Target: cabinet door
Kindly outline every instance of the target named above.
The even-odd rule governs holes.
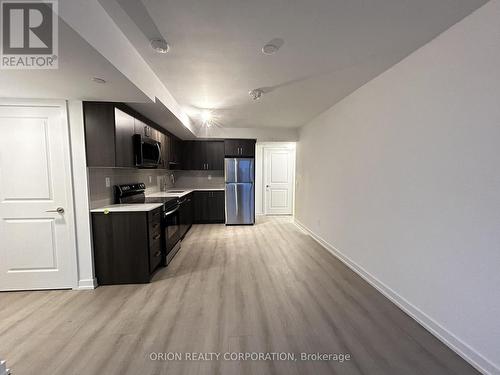
[[[115,167],[115,130],[114,107],[113,103],[95,102],[84,102],[83,107],[85,131],[87,167]]]
[[[144,136],[147,136],[148,134],[148,125],[143,122],[135,118],[134,119],[134,126],[135,134],[140,134]]]
[[[204,223],[208,222],[209,218],[208,209],[209,192],[201,191],[195,191],[193,194],[193,219],[194,223]]]
[[[160,138],[162,154],[162,168],[167,169],[168,169],[169,158],[170,140],[168,134],[162,133]]]
[[[245,157],[255,157],[255,145],[256,141],[252,139],[242,139],[244,140],[240,140],[240,156]]]
[[[115,113],[116,155],[116,167],[135,167],[133,143],[134,125],[134,118],[126,113],[116,108],[115,109]]]
[[[182,157],[182,148],[181,141],[177,138],[174,136],[170,136],[170,148],[169,153],[170,151],[169,161],[170,163],[174,163],[180,165],[180,164]],[[180,168],[176,168],[174,169],[178,169]]]
[[[214,209],[213,216],[213,221],[218,223],[222,223],[225,222],[225,192],[223,191],[215,191],[213,192],[212,193],[212,200],[214,201],[213,205]]]
[[[205,141],[206,153],[206,162],[209,170],[224,170],[224,141]]]
[[[194,159],[195,163],[194,166],[196,170],[208,170],[207,148],[207,142],[201,141],[195,141],[194,144]]]
[[[183,145],[182,156],[182,169],[187,170],[193,170],[197,168],[195,168],[194,153],[194,141],[185,141]]]
[[[239,140],[235,139],[228,139],[224,140],[224,153],[226,157],[238,157],[239,155],[239,146],[240,148]]]

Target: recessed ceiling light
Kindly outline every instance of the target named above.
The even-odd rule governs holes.
[[[154,39],[149,43],[151,43],[151,47],[158,53],[165,54],[169,51],[170,47],[168,43],[163,39]]]
[[[284,43],[284,40],[280,38],[275,38],[273,39],[267,43],[266,43],[262,49],[262,53],[269,55],[275,54],[281,47]]]
[[[267,44],[262,48],[262,52],[267,55],[271,55],[277,52],[279,48],[276,46],[272,44]]]
[[[96,83],[103,84],[107,83],[105,82],[107,81],[103,79],[98,77],[92,77],[91,80]]]
[[[249,91],[249,93],[250,97],[254,100],[259,100],[264,92],[262,89],[258,88],[259,89],[254,89]]]

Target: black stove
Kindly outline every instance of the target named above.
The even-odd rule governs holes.
[[[164,212],[174,207],[179,203],[179,199],[174,197],[145,197],[145,191],[146,187],[144,183],[136,183],[132,184],[116,185],[115,188],[115,199],[116,203],[126,204],[143,203],[162,203],[164,206]]]

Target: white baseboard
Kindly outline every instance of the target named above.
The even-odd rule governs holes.
[[[306,234],[310,236],[332,254],[374,287],[407,314],[415,320],[427,330],[460,356],[483,374],[500,375],[500,368],[487,359],[474,349],[446,329],[408,301],[394,291],[363,268],[357,264],[332,245],[313,232],[297,219],[295,217],[294,222],[297,227]]]
[[[97,279],[95,278],[93,279],[85,279],[79,280],[78,287],[74,289],[79,290],[91,290],[96,288],[98,284],[97,283]]]

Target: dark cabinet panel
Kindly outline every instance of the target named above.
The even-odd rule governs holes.
[[[162,153],[162,163],[161,167],[165,169],[169,168],[168,167],[170,151],[170,138],[168,134],[164,133],[162,133],[160,138]]]
[[[134,128],[134,118],[128,114],[115,107],[115,133],[116,137],[115,141],[116,147],[116,167],[135,167],[133,137],[135,131]]]
[[[226,157],[255,157],[255,146],[256,140],[252,139],[226,139],[224,142],[224,153]]]
[[[206,157],[207,169],[212,170],[224,170],[224,141],[206,141]]]
[[[209,205],[208,211],[209,215],[209,221],[214,223],[225,222],[225,193],[222,191],[214,191],[209,193],[208,201]]]
[[[224,191],[195,191],[193,194],[193,201],[194,223],[223,223],[225,220],[225,204]]]
[[[162,251],[163,235],[161,227],[161,207],[148,213],[144,212],[102,213],[92,213],[92,226],[94,250],[94,260],[97,279],[99,285],[139,283],[145,283],[150,281],[153,274],[161,264],[164,255]]]
[[[181,237],[182,239],[191,227],[193,223],[193,195],[192,193],[184,197],[184,201],[181,204],[179,209],[180,213],[179,215],[180,217]]]
[[[115,167],[115,130],[114,105],[111,103],[97,102],[83,102],[85,131],[87,162],[87,167]]]
[[[224,162],[224,145],[222,141],[185,141],[183,144],[183,156],[182,160],[183,169],[188,170],[223,170]]]
[[[169,168],[172,169],[181,169],[182,152],[183,147],[182,142],[181,140],[174,136],[170,136],[169,159]]]

